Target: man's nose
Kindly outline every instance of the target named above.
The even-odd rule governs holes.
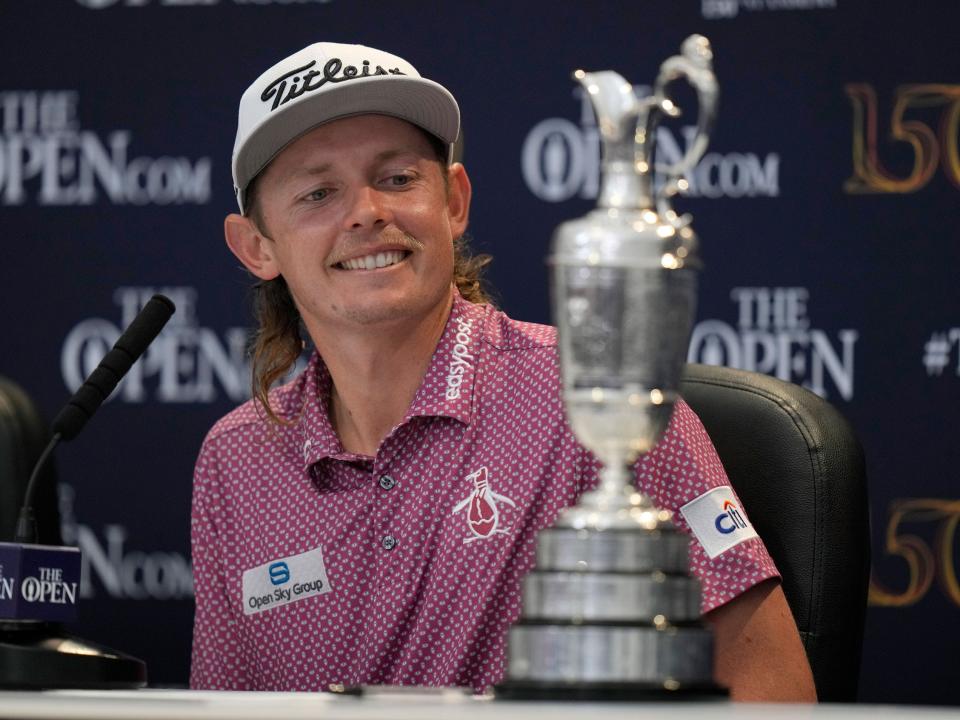
[[[346,219],[346,224],[349,229],[357,229],[370,228],[380,225],[390,225],[393,221],[393,216],[389,201],[385,194],[370,186],[361,186],[353,194],[352,201]]]

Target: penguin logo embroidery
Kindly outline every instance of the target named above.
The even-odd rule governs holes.
[[[462,541],[467,543],[492,537],[496,534],[508,534],[509,529],[499,528],[499,512],[497,503],[502,502],[515,508],[515,503],[510,499],[493,491],[490,487],[487,467],[484,466],[464,478],[473,482],[474,486],[472,493],[454,507],[452,515],[467,509],[466,523],[471,534]]]

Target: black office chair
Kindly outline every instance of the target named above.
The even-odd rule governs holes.
[[[814,677],[820,701],[855,701],[857,691],[868,583],[870,555],[866,482],[862,450],[847,421],[828,402],[800,387],[763,374],[729,368],[690,364],[686,369],[680,393],[700,417],[749,516],[783,576],[783,590],[798,625]]]

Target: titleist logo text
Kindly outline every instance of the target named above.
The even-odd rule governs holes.
[[[458,330],[456,337],[456,341],[451,354],[451,361],[448,369],[447,384],[445,395],[448,400],[458,399],[461,395],[460,388],[463,381],[463,375],[466,368],[472,367],[472,362],[473,357],[470,353],[469,345],[471,341],[472,329],[472,319],[457,318]]]
[[[318,62],[314,60],[277,78],[266,87],[261,96],[261,101],[266,102],[273,98],[271,111],[288,102],[306,93],[319,89],[328,82],[337,83],[360,77],[383,75],[405,75],[397,68],[385,69],[378,64],[371,69],[369,60],[363,60],[361,69],[351,65],[344,66],[340,58],[332,58],[325,63],[321,71],[313,68]]]

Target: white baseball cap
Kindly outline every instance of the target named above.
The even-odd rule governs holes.
[[[460,115],[458,106],[452,94],[438,83],[422,78],[415,68],[400,57],[365,46],[321,42],[311,45],[277,63],[259,77],[244,93],[240,102],[237,132],[232,159],[234,189],[242,213],[248,185],[284,147],[312,128],[336,119],[367,113],[388,115],[408,121],[440,139],[449,146],[450,158],[459,133]]]

